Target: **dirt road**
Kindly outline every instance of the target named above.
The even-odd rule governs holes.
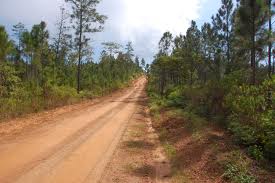
[[[100,178],[104,169],[120,139],[125,129],[127,124],[131,119],[137,108],[138,102],[145,85],[145,79],[141,79],[132,87],[118,96],[111,97],[104,100],[99,103],[86,107],[70,113],[66,112],[51,120],[55,122],[43,124],[36,128],[9,138],[0,140],[0,183],[7,183],[14,182],[19,183],[49,183],[58,183],[62,182],[67,183],[97,182]]]

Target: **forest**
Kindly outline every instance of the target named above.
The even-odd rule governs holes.
[[[73,103],[84,99],[93,98],[97,96],[102,96],[126,85],[133,79],[142,73],[142,67],[145,67],[145,60],[134,56],[134,51],[131,41],[124,46],[113,42],[105,42],[101,45],[105,48],[101,53],[100,61],[96,62],[92,59],[93,49],[91,45],[91,37],[94,33],[103,31],[103,25],[107,18],[105,15],[101,15],[96,11],[96,7],[99,1],[88,1],[66,0],[67,4],[71,6],[72,12],[61,6],[59,18],[56,24],[56,35],[51,35],[47,28],[47,23],[43,21],[40,23],[32,26],[31,30],[28,30],[23,23],[19,23],[13,26],[12,35],[8,34],[4,26],[0,26],[0,119],[3,119],[41,110]]]
[[[123,45],[110,40],[100,43],[103,49],[98,60],[94,59],[95,52],[99,50],[93,46],[93,37],[103,31],[108,17],[98,12],[99,0],[64,0],[65,6],[60,7],[59,16],[55,25],[55,31],[49,32],[49,25],[45,20],[30,27],[20,22],[13,26],[12,31],[0,24],[0,120],[2,129],[23,125],[17,121],[13,126],[9,120],[29,114],[87,101],[110,94],[109,100],[102,98],[103,103],[75,109],[73,115],[64,112],[63,117],[51,120],[60,122],[59,133],[51,126],[53,136],[46,136],[52,144],[63,131],[63,127],[72,131],[62,135],[72,141],[70,147],[75,147],[79,139],[87,148],[79,153],[72,150],[73,157],[78,155],[76,163],[68,168],[80,168],[73,173],[83,173],[85,166],[81,167],[81,163],[90,163],[82,157],[82,152],[88,156],[101,151],[94,151],[93,145],[87,145],[85,140],[95,138],[92,134],[97,133],[96,146],[100,150],[100,143],[108,144],[106,140],[111,144],[123,137],[126,130],[133,139],[121,145],[112,144],[124,153],[129,153],[127,157],[119,156],[120,160],[115,166],[123,165],[122,169],[115,167],[115,175],[118,169],[128,176],[133,177],[153,179],[157,171],[156,162],[152,165],[144,164],[145,156],[141,151],[146,149],[146,161],[150,162],[155,161],[154,150],[163,148],[168,161],[160,161],[161,165],[168,164],[171,172],[168,177],[174,182],[233,182],[240,183],[271,182],[275,180],[275,53],[274,45],[275,41],[274,24],[275,0],[221,0],[221,6],[211,18],[211,22],[206,22],[201,26],[197,21],[191,21],[187,30],[178,35],[173,35],[173,30],[162,33],[151,65],[135,53],[134,44],[130,41]],[[13,160],[21,159],[16,154],[9,162],[15,173],[19,172]],[[138,155],[142,156],[142,167],[135,166],[134,158]],[[119,96],[111,95],[115,91],[127,87],[131,88],[125,92],[121,92]],[[31,140],[22,145],[22,149],[29,151]],[[152,127],[154,129],[155,143],[148,135]],[[59,152],[67,148],[67,140],[63,145]],[[25,118],[33,123],[38,117],[33,114],[35,119]],[[40,144],[48,153],[46,144]],[[108,151],[103,146],[102,155]],[[41,140],[45,137],[36,134]],[[67,118],[68,123],[60,121]],[[129,166],[123,164],[130,160]],[[136,130],[127,131],[128,127]],[[134,121],[135,125],[127,125]],[[48,115],[54,115],[52,110]],[[134,120],[133,115],[139,115]],[[39,171],[34,171],[34,176]]]
[[[222,5],[212,17],[211,23],[204,23],[200,28],[194,20],[184,35],[173,35],[169,32],[165,32],[159,42],[159,50],[155,57],[148,74],[149,81],[148,90],[151,110],[158,121],[163,111],[171,111],[167,115],[174,111],[174,117],[180,109],[180,115],[187,121],[193,121],[193,128],[202,125],[206,121],[206,126],[214,123],[229,131],[234,142],[244,148],[249,156],[258,161],[275,158],[275,91],[274,32],[274,18],[273,20],[275,2],[270,0],[240,0],[236,2],[231,0],[222,0]],[[239,159],[227,168],[225,176],[234,182],[257,182],[241,165],[236,165],[243,161]],[[168,123],[163,133],[167,134],[171,127]]]

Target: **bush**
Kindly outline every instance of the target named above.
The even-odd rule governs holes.
[[[241,151],[233,151],[229,154],[228,158],[225,163],[225,167],[224,178],[231,181],[231,182],[238,183],[254,183],[256,182],[256,178],[250,173],[250,169],[251,163],[249,159],[245,157]]]
[[[52,86],[47,88],[47,95],[45,99],[45,104],[47,108],[55,106],[60,106],[73,103],[74,102],[80,99],[80,95],[78,95],[76,89],[73,88],[69,86]]]
[[[77,93],[75,89],[68,86],[48,86],[43,89],[31,83],[27,83],[23,86],[19,85],[15,86],[12,91],[9,92],[9,97],[4,97],[0,98],[0,118],[16,117],[25,113],[37,112],[42,110],[73,103],[80,100],[82,98]]]
[[[256,145],[252,145],[254,146],[250,146],[248,149],[248,153],[250,156],[258,161],[263,160],[263,152],[262,148]]]
[[[0,61],[0,96],[1,98],[5,97],[9,97],[11,92],[13,92],[19,84],[20,82],[20,78],[16,76],[16,72],[14,68],[10,64],[3,62],[5,63],[1,63]]]
[[[178,107],[185,107],[186,105],[185,100],[184,102],[184,97],[182,95],[182,90],[178,87],[174,88],[169,92],[167,99],[168,99],[168,104],[169,106]]]
[[[254,177],[241,169],[236,165],[232,164],[228,164],[226,167],[226,170],[224,176],[225,174],[225,177],[235,183],[255,183],[256,181]]]
[[[231,122],[229,126],[229,130],[230,129],[232,133],[233,131],[234,139],[237,143],[247,145],[247,146],[252,145],[257,143],[257,139],[255,137],[256,134],[255,129],[247,125],[241,125],[240,123],[236,122]]]
[[[205,87],[195,87],[193,88],[187,87],[183,89],[183,98],[186,104],[186,110],[199,115],[202,116],[208,116],[209,112],[208,107],[207,101],[208,103],[207,88]]]
[[[275,98],[274,94],[275,88],[275,77],[271,80],[264,81],[262,85],[258,86],[243,85],[238,87],[237,86],[233,87],[229,94],[226,97],[225,103],[228,109],[232,112],[228,119],[229,121],[229,128],[234,135],[238,143],[257,148],[263,150],[265,155],[269,158],[274,159],[275,150],[274,146],[275,132]],[[260,158],[259,152],[255,149],[250,149],[251,153],[256,156],[255,159]],[[270,97],[268,97],[268,93],[270,93],[270,90],[272,94],[271,97],[272,100],[270,102]]]
[[[39,111],[43,108],[44,100],[41,99],[42,93],[42,89],[38,87],[32,87],[27,85],[23,86],[18,86],[14,88],[12,92],[11,91],[9,97],[1,98],[0,101],[0,118],[15,117],[24,113],[35,112]]]
[[[274,161],[275,157],[275,138],[273,137],[274,138],[270,138],[269,142],[268,140],[264,147],[264,152],[266,157],[270,158],[268,159],[273,159]]]

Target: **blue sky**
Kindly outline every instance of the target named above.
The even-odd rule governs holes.
[[[97,60],[101,51],[101,42],[114,41],[124,45],[129,41],[132,41],[134,46],[135,52],[139,57],[143,57],[149,64],[152,60],[153,56],[157,50],[157,44],[164,31],[169,31],[176,35],[180,33],[184,34],[192,19],[198,22],[199,27],[205,22],[209,22],[212,15],[217,13],[221,0],[137,0],[103,0],[98,7],[98,11],[108,16],[104,32],[92,35],[92,40],[91,44],[94,49],[95,54],[94,57]],[[55,22],[57,21],[59,13],[59,7],[64,4],[64,0],[1,0],[0,13],[0,24],[4,25],[10,34],[13,25],[19,22],[24,23],[29,30],[33,24],[37,24],[42,20],[47,22],[52,37],[55,35]]]

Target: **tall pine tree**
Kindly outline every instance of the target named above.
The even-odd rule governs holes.
[[[77,89],[78,93],[80,92],[81,88],[80,82],[81,72],[81,67],[83,52],[83,47],[88,44],[86,43],[90,40],[89,39],[86,35],[87,33],[91,33],[100,32],[103,30],[103,25],[107,17],[103,15],[100,15],[97,11],[97,5],[101,2],[98,0],[66,0],[66,2],[70,3],[72,7],[72,12],[71,16],[73,24],[73,28],[75,29],[76,38],[75,41],[78,52],[78,60],[77,85]]]

